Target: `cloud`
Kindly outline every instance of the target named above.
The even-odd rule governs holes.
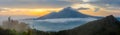
[[[95,8],[94,12],[98,12],[100,9],[101,8]]]
[[[0,6],[2,7],[6,7],[10,8],[8,7],[13,8],[55,8],[64,7],[72,5],[72,3],[67,1],[63,1],[55,0],[0,0]]]
[[[75,3],[83,3],[83,0],[62,0],[60,1],[65,1],[73,3],[77,4]]]
[[[86,8],[83,7],[79,8],[76,10],[88,10],[90,8]]]
[[[83,1],[90,1],[86,3],[90,3],[90,4],[98,6],[107,8],[112,7],[119,7],[120,5],[120,0],[0,0],[0,6],[2,7],[15,8],[58,8],[70,6],[74,4],[78,4],[78,3],[82,4],[86,2]]]
[[[93,5],[94,5],[105,8],[113,7],[114,8],[120,8],[119,5],[120,7],[120,0],[99,0],[92,2],[88,2]]]
[[[94,18],[62,18],[58,19],[50,19],[40,20],[36,20],[39,22],[43,22],[56,23],[60,23],[58,22],[62,23],[75,21],[85,21],[90,22],[88,21],[97,20]]]
[[[75,27],[79,26],[86,23],[90,21],[97,20],[96,18],[61,18],[57,19],[52,19],[38,20],[25,20],[22,22],[28,22],[32,25],[30,26],[34,26],[34,28],[38,29],[36,30],[49,31],[58,31],[62,30],[71,29]]]
[[[0,12],[8,12],[9,10],[9,8],[0,8]]]

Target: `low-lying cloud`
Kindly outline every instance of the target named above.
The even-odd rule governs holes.
[[[29,22],[30,23],[30,27],[31,25],[33,29],[34,28],[38,30],[47,31],[58,31],[62,30],[71,29],[73,28],[81,25],[94,20],[98,20],[95,18],[60,18],[58,19],[52,19],[38,20],[25,20],[25,22]]]

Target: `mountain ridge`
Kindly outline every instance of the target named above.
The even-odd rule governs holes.
[[[59,34],[64,35],[120,35],[119,32],[120,34],[120,23],[113,15],[109,15],[111,16],[108,16],[99,20],[97,20],[89,22],[88,23],[81,26],[79,26],[73,29],[61,31],[60,30]]]

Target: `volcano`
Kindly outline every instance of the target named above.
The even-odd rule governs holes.
[[[71,7],[67,7],[65,8],[59,12],[53,12],[47,15],[37,18],[38,19],[50,19],[63,18],[82,18],[93,17],[93,16],[83,14],[76,10]]]

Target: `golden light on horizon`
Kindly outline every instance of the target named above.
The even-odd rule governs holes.
[[[59,11],[61,9],[4,9],[6,10],[1,10],[0,15],[5,15],[9,16],[10,14],[10,16],[21,15],[36,16],[42,16],[47,14],[51,12],[52,11]]]
[[[43,16],[50,13],[51,12],[28,12],[27,15],[34,16]]]

